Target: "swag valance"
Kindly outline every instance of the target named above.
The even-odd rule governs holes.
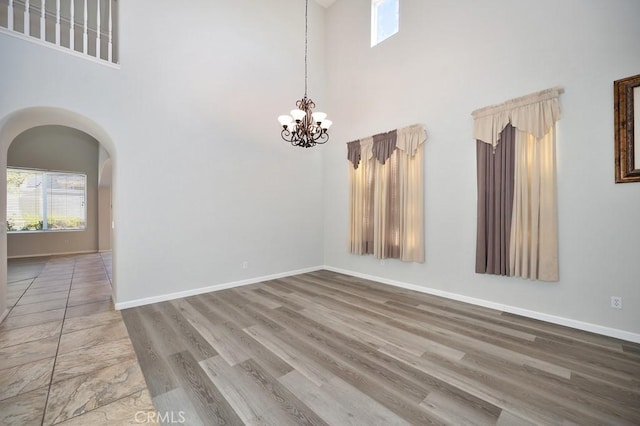
[[[560,110],[558,96],[564,92],[564,88],[553,88],[510,100],[498,105],[489,106],[477,110],[472,113],[474,120],[474,131],[473,138],[491,145],[495,148],[499,143],[501,131],[510,123],[517,130],[533,135],[537,139],[542,138],[554,125],[560,119]]]
[[[478,189],[478,210],[476,257],[476,272],[521,277],[535,280],[558,281],[559,277],[557,206],[555,152],[555,123],[561,118],[558,98],[564,89],[553,88],[511,100],[499,105],[487,107],[474,111],[474,137],[476,141]]]
[[[419,145],[423,143],[426,139],[424,128],[422,125],[414,125],[401,128],[347,143],[347,158],[353,164],[353,168],[357,169],[363,157],[366,162],[373,157],[381,164],[385,164],[396,149],[402,150],[410,156],[414,156]]]

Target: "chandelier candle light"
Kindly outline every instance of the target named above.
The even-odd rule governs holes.
[[[305,67],[305,90],[304,97],[296,102],[297,109],[292,110],[289,115],[282,115],[277,118],[283,128],[281,135],[284,140],[295,146],[307,148],[326,143],[329,138],[327,131],[332,123],[330,120],[326,119],[327,114],[320,112],[311,112],[315,107],[315,103],[307,97],[307,72],[308,38],[308,0],[306,0],[305,13],[305,55],[304,59]]]

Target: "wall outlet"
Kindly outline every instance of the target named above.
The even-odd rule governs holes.
[[[611,308],[618,309],[622,309],[622,298],[620,297],[615,296],[611,296]]]
[[[383,259],[380,260],[380,265],[384,266],[385,264],[385,260]]]
[[[249,262],[247,261],[243,261],[242,264],[242,269],[248,269],[249,267]]]

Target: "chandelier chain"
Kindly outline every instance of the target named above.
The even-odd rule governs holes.
[[[309,0],[305,0],[305,35],[304,69],[305,73],[304,78],[304,97],[296,102],[296,109],[292,110],[290,115],[282,115],[277,118],[282,127],[281,134],[282,139],[294,146],[309,148],[317,145],[326,143],[329,139],[329,135],[327,131],[332,124],[331,120],[326,119],[327,114],[320,112],[312,112],[316,105],[308,96],[308,6]]]
[[[308,50],[308,0],[306,0],[305,11],[305,55],[304,59],[305,63],[305,87],[304,96],[306,99],[307,95],[307,78],[308,70],[307,72],[308,66],[307,62]]]

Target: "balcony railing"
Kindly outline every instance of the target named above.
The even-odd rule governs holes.
[[[0,0],[0,29],[5,32],[34,41],[67,50],[72,53],[89,57],[113,64],[118,64],[118,13],[117,0]]]

